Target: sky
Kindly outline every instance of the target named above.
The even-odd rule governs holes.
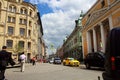
[[[68,37],[73,30],[75,26],[75,19],[76,21],[79,17],[82,10],[84,14],[85,13],[86,13],[97,0],[26,0],[24,1],[29,2],[33,4],[36,4],[37,7],[39,12],[40,12],[41,20],[42,21],[43,33],[44,33],[43,38],[47,47],[48,47],[47,50],[47,54],[51,54],[56,51],[56,49],[62,45],[63,43],[63,41],[66,37],[67,35]],[[50,45],[53,45],[54,49],[51,49]]]

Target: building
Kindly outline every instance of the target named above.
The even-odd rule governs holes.
[[[74,30],[72,32],[67,38],[63,44],[63,52],[64,58],[68,57],[72,57],[76,59],[81,60],[83,59],[82,46],[82,33],[81,35],[82,24],[81,26],[82,12],[78,20],[75,20],[76,24]]]
[[[28,62],[32,57],[37,56],[39,52],[40,53],[39,49],[41,44],[40,40],[43,34],[42,26],[39,14],[38,15],[38,11],[36,7],[36,6],[29,3],[25,2],[22,0],[0,0],[0,43],[0,47],[4,45],[7,45],[9,51],[12,52],[13,57],[18,59],[19,56],[22,51],[24,51],[27,57]]]
[[[57,48],[56,53],[56,57],[60,57],[63,61],[63,46],[61,46]]]
[[[101,51],[101,52],[105,52],[106,42],[106,40],[108,36],[109,31],[113,28],[118,27],[120,27],[120,0],[97,0],[96,2],[89,10],[84,16],[82,20],[82,26],[83,24],[82,32],[82,36],[83,52],[85,57],[87,53]]]
[[[38,56],[37,54],[38,59],[42,59],[45,55],[46,49],[45,48],[45,44],[43,38],[43,31],[42,24],[40,16],[40,13],[38,11],[37,15],[38,13],[38,49],[37,47],[38,51]],[[44,44],[44,45],[43,46],[43,44]]]

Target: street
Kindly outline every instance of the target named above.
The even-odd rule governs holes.
[[[98,80],[98,76],[100,76],[100,80],[104,80],[102,78],[102,73],[103,71],[97,69],[95,70],[89,70],[85,69],[84,65],[82,65],[79,67],[73,67],[60,65],[56,65],[47,63],[38,63],[34,66],[31,65],[33,64],[26,64],[25,68],[25,72],[20,72],[20,68],[10,68],[6,70],[6,79],[11,80]]]

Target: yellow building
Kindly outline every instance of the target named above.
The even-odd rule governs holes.
[[[4,44],[5,45],[7,46],[9,51],[13,53],[13,57],[16,58],[18,58],[20,52],[24,51],[26,55],[28,60],[34,56],[36,56],[38,53],[39,48],[38,45],[39,45],[38,42],[39,41],[38,38],[39,36],[38,31],[41,31],[39,30],[38,30],[41,24],[37,23],[39,22],[39,18],[38,13],[36,6],[33,5],[29,3],[25,2],[22,0],[0,0],[0,46],[1,48]]]
[[[84,57],[85,57],[87,53],[91,52],[95,51],[93,52],[100,51],[105,52],[106,42],[106,40],[108,36],[109,31],[113,28],[116,27],[120,27],[120,0],[97,0],[96,2],[89,10],[84,16],[82,20],[83,29],[82,30],[82,39],[83,49]]]

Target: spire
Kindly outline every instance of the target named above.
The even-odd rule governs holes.
[[[81,20],[83,16],[83,12],[82,9],[80,15],[79,19]]]
[[[81,19],[82,21],[83,16],[83,12],[82,9],[79,17],[77,21],[77,26],[82,26]]]

